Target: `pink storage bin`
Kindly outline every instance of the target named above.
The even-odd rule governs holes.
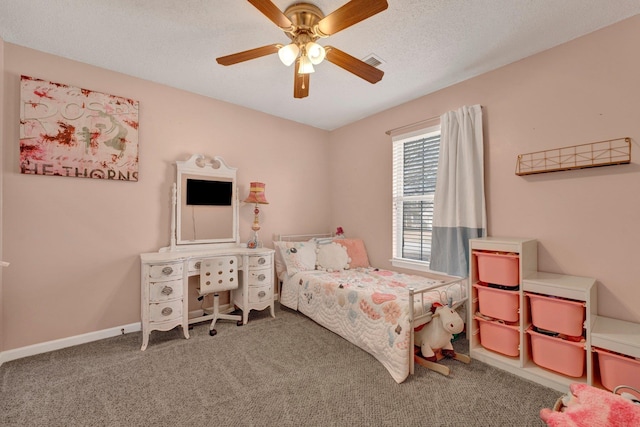
[[[475,317],[479,324],[480,338],[481,345],[487,349],[493,351],[509,356],[515,357],[519,356],[519,327],[498,322],[486,320],[479,317]]]
[[[510,322],[519,322],[519,292],[492,288],[477,283],[472,286],[477,290],[479,309],[480,313],[486,316]]]
[[[519,269],[519,254],[472,251],[477,258],[477,262],[479,281],[506,286],[517,286],[520,284]]]
[[[585,303],[581,302],[529,293],[524,293],[529,299],[531,311],[532,323],[538,328],[573,336],[581,336],[583,332],[583,326],[585,318]]]
[[[583,342],[573,342],[535,332],[530,326],[526,332],[530,335],[532,356],[533,362],[542,367],[565,375],[571,377],[583,377],[586,356],[585,358],[586,353]]]
[[[594,348],[598,355],[598,362],[600,370],[601,383],[608,390],[613,391],[617,386],[624,385],[632,387],[640,390],[640,361],[632,357],[615,353],[598,348]],[[640,394],[629,389],[625,389],[621,392],[627,392],[633,394],[640,400]]]

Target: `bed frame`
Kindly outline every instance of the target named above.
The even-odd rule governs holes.
[[[409,294],[409,319],[411,326],[410,342],[411,348],[415,348],[414,329],[419,327],[431,321],[432,317],[430,312],[418,314],[415,309],[415,302],[417,298],[424,308],[424,295],[457,284],[466,290],[465,278],[445,276],[451,279],[440,285],[430,288],[419,290],[412,288],[408,288]],[[426,360],[418,355],[410,352],[409,369],[409,374],[413,375],[415,371],[415,363],[445,375],[449,375],[450,371],[448,367],[437,363]],[[303,241],[307,241],[313,238],[328,238],[335,237],[335,233],[320,233],[318,234],[304,234],[278,235],[278,241],[298,242]],[[465,354],[456,354],[456,359],[464,363],[470,363],[470,357]],[[468,296],[456,302],[454,308],[466,303]],[[466,295],[467,291],[461,294]],[[281,287],[281,283],[279,283],[279,288]],[[468,318],[465,315],[463,319]],[[466,309],[469,309],[467,304]]]

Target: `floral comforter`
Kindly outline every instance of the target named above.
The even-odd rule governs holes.
[[[413,308],[417,313],[429,308],[433,302],[438,301],[446,304],[450,298],[455,302],[464,298],[465,288],[461,284],[452,285],[448,282],[385,270],[369,268],[365,269],[345,270],[339,272],[305,271],[294,274],[283,282],[280,299],[282,305],[301,312],[319,324],[336,333],[371,354],[384,365],[396,382],[401,383],[408,377],[413,357],[413,349],[409,348],[411,340],[411,331],[409,307],[409,287],[417,290],[432,289],[421,298],[415,297],[416,303]]]

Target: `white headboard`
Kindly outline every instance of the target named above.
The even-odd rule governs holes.
[[[301,241],[307,241],[313,238],[326,238],[335,237],[334,233],[321,233],[317,234],[291,234],[289,235],[281,234],[277,236],[277,241],[288,241],[292,242]]]

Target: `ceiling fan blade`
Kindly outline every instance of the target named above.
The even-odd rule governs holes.
[[[299,64],[300,58],[298,58],[294,67],[294,98],[298,98],[298,99],[306,97],[309,95],[309,88],[310,74],[298,74]]]
[[[292,27],[292,22],[286,17],[282,11],[269,0],[248,0],[251,4],[259,10],[269,19],[279,27],[283,29],[288,29]]]
[[[325,46],[326,54],[326,60],[340,67],[373,84],[374,84],[381,80],[384,74],[384,72],[350,55],[336,48],[329,46]]]
[[[323,36],[327,36],[332,35],[340,31],[366,19],[378,13],[387,9],[388,5],[387,0],[352,0],[347,3],[325,17],[318,22],[317,27],[319,33]]]
[[[253,59],[272,54],[277,53],[281,45],[273,44],[248,50],[225,56],[216,58],[218,64],[227,66]]]

